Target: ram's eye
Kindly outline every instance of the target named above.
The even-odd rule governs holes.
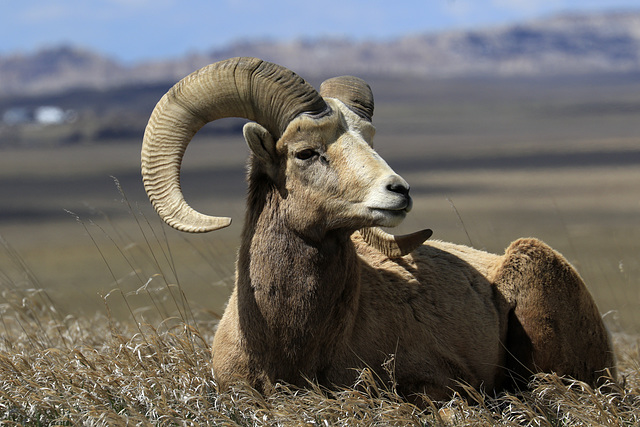
[[[317,155],[318,154],[316,150],[310,149],[305,149],[296,153],[296,158],[302,160],[306,160],[311,158]]]

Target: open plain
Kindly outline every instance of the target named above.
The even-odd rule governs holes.
[[[376,99],[376,150],[411,184],[416,206],[397,234],[428,226],[434,230],[434,238],[462,243],[500,253],[516,237],[537,236],[562,252],[580,271],[603,312],[609,313],[624,330],[640,331],[640,123],[640,78],[626,76],[620,79],[506,80],[371,81]],[[129,293],[141,287],[140,278],[129,280],[134,269],[124,260],[123,251],[136,263],[146,264],[148,256],[140,223],[160,234],[158,240],[168,243],[184,294],[215,312],[223,308],[232,280],[235,251],[242,221],[245,189],[244,167],[248,151],[240,134],[209,135],[194,138],[185,158],[182,181],[187,200],[202,211],[230,216],[235,220],[230,229],[207,235],[186,235],[163,227],[149,206],[139,178],[139,140],[130,139],[60,146],[40,142],[38,146],[6,148],[0,151],[0,235],[23,259],[53,299],[71,313],[104,309],[101,297],[120,284]],[[119,181],[129,206],[114,183],[114,177]],[[135,266],[148,274],[154,265]],[[114,312],[120,313],[120,303],[114,303]],[[0,265],[8,273],[11,266]]]

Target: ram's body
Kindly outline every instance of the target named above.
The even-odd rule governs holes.
[[[373,100],[369,87],[357,78],[336,78],[324,83],[319,94],[286,69],[254,59],[238,58],[209,66],[179,83],[160,101],[148,124],[142,152],[145,187],[156,209],[169,224],[184,231],[208,231],[229,225],[229,219],[199,215],[184,202],[178,180],[181,156],[194,133],[206,122],[236,114],[259,122],[245,125],[245,138],[251,150],[246,217],[238,256],[236,286],[215,337],[212,362],[216,378],[222,386],[243,380],[264,391],[280,380],[303,386],[309,378],[330,387],[353,384],[357,368],[369,367],[385,378],[383,364],[392,358],[398,389],[406,395],[423,392],[436,399],[448,397],[458,382],[497,391],[540,371],[554,372],[594,383],[609,369],[615,376],[614,361],[608,337],[596,307],[580,277],[562,256],[534,238],[516,241],[500,256],[445,242],[421,243],[430,232],[395,238],[371,227],[397,225],[411,208],[408,185],[371,149]]]

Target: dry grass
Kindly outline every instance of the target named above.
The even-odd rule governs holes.
[[[144,311],[147,320],[136,308],[129,308],[130,322],[117,321],[109,315],[79,318],[61,313],[18,254],[3,240],[3,252],[15,267],[12,271],[0,271],[2,338],[0,342],[0,414],[6,425],[127,425],[131,424],[192,425],[509,425],[557,426],[562,425],[637,425],[640,421],[640,337],[621,334],[615,335],[615,344],[619,358],[622,383],[595,390],[585,384],[551,375],[540,375],[533,380],[529,391],[492,397],[469,388],[465,397],[457,396],[447,402],[432,402],[425,395],[422,409],[398,396],[393,387],[376,380],[371,371],[364,369],[353,388],[330,391],[311,384],[304,390],[281,384],[273,395],[263,397],[247,386],[240,385],[230,391],[219,391],[210,364],[210,344],[217,317],[214,313],[194,309],[185,299],[179,284],[166,280],[162,290],[152,292],[144,285],[134,294],[123,292],[117,285],[112,293],[120,293],[125,307],[133,297],[143,293],[152,309]],[[171,266],[167,252],[149,254],[157,261],[158,272],[152,277],[166,279]],[[105,295],[106,306],[113,295]],[[135,259],[129,259],[135,272]]]
[[[0,355],[0,412],[5,422],[26,425],[112,425],[129,424],[196,425],[521,425],[636,425],[640,420],[640,373],[637,337],[617,337],[617,348],[623,355],[621,366],[625,381],[623,385],[614,385],[608,390],[595,390],[584,384],[550,375],[540,375],[532,382],[530,391],[491,398],[471,389],[467,398],[456,396],[439,410],[425,397],[426,409],[421,409],[403,400],[392,390],[378,386],[370,371],[364,370],[353,388],[336,391],[326,391],[312,385],[304,391],[283,385],[271,396],[263,397],[249,388],[240,386],[229,392],[219,392],[209,365],[209,343],[211,327],[207,322],[191,325],[177,320],[165,322],[156,327],[141,325],[132,330],[103,318],[89,319],[62,318],[46,301],[42,291],[28,291],[5,304],[3,316],[4,335]]]

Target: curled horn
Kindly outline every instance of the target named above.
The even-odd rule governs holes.
[[[387,233],[381,229],[376,227],[363,228],[358,231],[366,242],[390,258],[398,258],[406,255],[414,251],[426,241],[433,233],[431,229],[426,229],[416,232],[404,235],[397,236]]]
[[[266,128],[277,141],[291,120],[304,113],[319,116],[330,113],[330,109],[316,90],[293,72],[281,66],[253,58],[233,58],[206,66],[181,80],[167,92],[157,104],[146,127],[141,153],[143,182],[147,193],[155,209],[164,221],[178,230],[190,232],[207,232],[229,226],[231,218],[210,216],[199,213],[186,203],[180,187],[180,169],[183,156],[188,144],[197,131],[208,122],[227,117],[242,117],[257,122]]]
[[[372,91],[369,85],[363,80],[357,77],[351,76],[341,76],[325,80],[320,87],[320,95],[325,98],[335,98],[343,102],[350,109],[359,116],[371,123],[374,110],[374,100]]]

